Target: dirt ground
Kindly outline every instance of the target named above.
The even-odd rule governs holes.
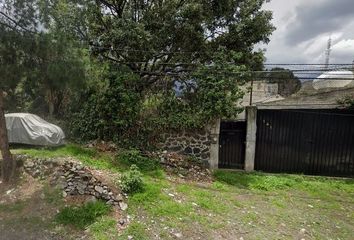
[[[64,199],[61,191],[54,188],[45,180],[40,181],[25,174],[15,184],[6,186],[0,182],[0,240],[13,240],[62,239],[66,240],[77,239],[117,240],[184,239],[237,240],[270,239],[323,240],[321,239],[352,240],[354,235],[354,180],[315,178],[296,175],[276,175],[256,173],[249,174],[241,172],[217,171],[213,175],[213,181],[190,181],[181,177],[177,174],[171,175],[165,172],[144,175],[144,191],[130,196],[127,202],[129,207],[124,213],[130,220],[125,229],[118,229],[120,216],[112,214],[99,219],[85,230],[79,230],[56,223],[55,216],[61,208],[74,202],[69,199]],[[83,158],[82,162],[86,162],[109,182],[115,183],[117,170],[90,158]]]
[[[24,239],[28,240],[49,239],[53,240],[60,239],[74,239],[66,234],[69,230],[55,225],[53,219],[58,210],[64,204],[61,198],[59,191],[51,187],[44,182],[41,182],[25,174],[15,184],[7,185],[0,183],[0,240],[13,240]]]

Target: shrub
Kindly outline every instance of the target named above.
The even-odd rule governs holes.
[[[66,207],[59,212],[56,217],[57,222],[67,225],[72,225],[78,228],[82,229],[95,222],[98,217],[108,214],[112,208],[110,206],[101,201],[96,201],[98,202],[93,202],[87,203],[79,207],[73,206]]]
[[[139,150],[128,150],[121,152],[117,157],[117,161],[122,164],[128,166],[136,165],[140,170],[144,172],[153,171],[159,169],[160,167],[159,161],[156,159],[143,156]]]
[[[130,170],[123,174],[121,178],[121,183],[120,185],[123,192],[128,193],[134,193],[139,192],[143,190],[143,184],[142,175],[139,169],[136,165],[132,165],[130,168]]]

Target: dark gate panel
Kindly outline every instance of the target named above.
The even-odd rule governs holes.
[[[219,168],[229,168],[242,169],[244,168],[245,152],[246,130],[246,122],[222,122],[220,127],[219,154]]]
[[[257,114],[257,139],[256,150],[255,169],[268,172],[301,173],[313,175],[344,176],[354,176],[354,112],[334,110],[259,110]]]

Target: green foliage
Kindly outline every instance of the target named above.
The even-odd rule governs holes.
[[[193,73],[190,80],[184,82],[181,96],[177,97],[174,93],[164,96],[163,103],[160,105],[162,118],[166,120],[167,128],[201,128],[208,122],[212,121],[218,118],[235,118],[243,109],[238,105],[238,101],[242,98],[244,93],[240,87],[246,82],[249,77],[247,73],[247,67],[244,65],[235,65],[234,63],[241,59],[243,54],[232,51],[227,52],[225,49],[220,48],[213,56],[213,62],[210,66],[201,65]]]
[[[84,141],[96,139],[112,140],[125,146],[132,146],[145,149],[153,146],[159,139],[159,132],[169,129],[200,128],[208,122],[218,118],[234,118],[242,109],[236,105],[243,95],[240,87],[248,78],[247,74],[225,74],[225,72],[246,72],[251,68],[260,69],[263,61],[263,52],[253,52],[253,46],[260,42],[267,42],[269,36],[274,29],[270,22],[271,12],[260,10],[264,1],[248,0],[239,1],[227,0],[222,2],[178,1],[173,0],[157,4],[150,2],[135,4],[131,2],[97,1],[95,5],[86,4],[87,12],[82,17],[90,26],[92,55],[109,66],[92,87],[85,89],[72,99],[67,119],[70,124],[70,136]],[[57,15],[62,11],[64,15],[69,12],[67,8],[68,3],[64,2],[53,8]],[[177,96],[174,87],[178,83],[183,86],[182,96]],[[177,76],[170,76],[165,73],[175,73],[176,71],[184,73]],[[108,10],[115,14],[106,15]],[[219,29],[226,30],[221,33]]]
[[[98,86],[94,85],[72,100],[70,112],[68,119],[70,123],[71,136],[83,140],[101,139],[108,140],[114,140],[118,143],[121,139],[125,139],[124,136],[134,130],[134,125],[140,110],[141,101],[138,93],[134,92],[134,85],[137,80],[137,76],[130,73],[118,72],[110,72],[107,77],[107,85],[101,83],[103,88],[97,88]]]
[[[96,152],[94,149],[85,148],[75,144],[69,144],[56,148],[38,148],[18,149],[11,151],[14,153],[26,154],[30,156],[42,158],[68,157],[72,156],[86,164],[86,165],[94,167],[99,169],[103,169],[118,170],[116,164],[112,160],[111,156],[110,156]]]
[[[241,188],[251,189],[253,190],[270,191],[292,189],[299,189],[308,191],[315,195],[321,194],[325,194],[329,189],[333,189],[342,190],[349,192],[354,192],[353,186],[354,182],[353,180],[337,180],[329,179],[321,177],[310,177],[298,175],[274,175],[259,173],[253,173],[235,172],[222,170],[218,170],[214,172],[214,178],[218,181],[234,186]]]
[[[117,161],[121,164],[128,166],[136,165],[141,171],[146,172],[152,171],[160,169],[160,165],[158,160],[150,157],[143,156],[139,150],[127,150],[120,152],[118,156],[117,154],[116,161]]]
[[[95,222],[96,219],[101,216],[105,215],[109,213],[111,209],[112,208],[103,202],[99,201],[95,202],[91,202],[79,207],[67,207],[63,209],[57,214],[56,219],[59,223],[67,225],[72,225],[78,228],[82,229]]]
[[[291,187],[295,185],[297,181],[301,181],[301,177],[274,176],[270,175],[256,174],[252,174],[237,172],[232,172],[219,170],[214,172],[214,176],[217,180],[225,183],[243,188],[248,188],[252,189],[269,191],[270,190],[283,189]]]
[[[338,100],[338,103],[344,107],[348,109],[354,109],[354,96],[351,96],[350,95],[343,97],[344,98]]]
[[[18,57],[15,62],[10,58],[4,58],[7,62],[0,70],[12,86],[7,103],[13,103],[12,110],[28,111],[42,115],[48,113],[65,120],[68,126],[67,136],[78,141],[87,141],[97,139],[113,141],[125,147],[130,146],[142,149],[153,148],[155,143],[159,141],[159,133],[171,129],[200,128],[216,118],[233,118],[242,110],[237,104],[244,94],[240,88],[249,78],[245,72],[251,69],[262,69],[263,52],[253,50],[257,43],[269,41],[269,37],[274,29],[271,23],[271,12],[262,10],[262,5],[265,0],[181,1],[174,0],[157,3],[153,1],[112,1],[29,0],[36,8],[28,8],[26,27],[32,30],[42,29],[36,26],[43,26],[48,31],[34,34],[30,39],[32,44],[23,44],[24,38],[15,31],[7,29],[14,36],[7,34],[0,49],[8,57],[11,53]],[[21,39],[21,46],[31,46],[29,51],[19,47],[14,39]],[[184,87],[180,95],[176,94],[175,87],[177,83]],[[24,62],[30,66],[29,71],[20,71]],[[22,0],[10,0],[28,6],[27,2]]]
[[[29,69],[31,64],[30,59],[31,48],[35,43],[32,32],[36,25],[38,18],[34,8],[37,1],[33,0],[26,1],[22,0],[9,0],[7,1],[3,1],[0,6],[1,15],[0,20],[0,74],[1,78],[0,85],[0,90],[7,91],[16,88],[17,84]]]
[[[133,1],[108,1],[98,0],[91,11],[93,16],[89,19],[91,26],[92,36],[94,40],[94,53],[114,62],[118,59],[124,61],[134,71],[165,72],[166,68],[160,63],[206,63],[213,60],[211,55],[220,47],[244,53],[238,63],[250,65],[261,65],[263,60],[260,53],[253,51],[255,44],[269,41],[269,37],[274,29],[271,23],[272,13],[261,9],[265,0],[239,0],[205,1],[194,0],[184,1],[171,0],[157,3],[153,1],[140,1],[138,5]],[[148,87],[162,79],[155,76],[142,73],[144,80],[141,87]],[[107,46],[111,47],[116,51],[111,51]],[[155,63],[150,65],[144,63]]]
[[[70,93],[75,90],[84,86],[85,82],[85,67],[83,59],[88,55],[81,49],[79,44],[71,39],[59,30],[54,32],[42,33],[36,37],[37,46],[32,52],[32,54],[35,58],[36,67],[31,71],[23,81],[26,88],[24,88],[25,93],[31,94],[34,102],[39,101],[41,105],[46,105],[46,110],[51,116],[54,114],[58,114],[62,108],[64,108],[65,99],[68,98]]]
[[[117,222],[114,218],[106,216],[105,216],[100,219],[99,219],[89,227],[90,232],[93,236],[93,239],[98,240],[105,240],[118,239],[118,233],[116,229]]]
[[[132,165],[130,168],[130,170],[122,174],[121,178],[121,182],[120,186],[123,192],[128,193],[136,193],[142,191],[144,186],[141,172],[140,172],[138,167],[136,165]]]
[[[121,240],[129,239],[128,238],[128,236],[132,236],[134,240],[135,239],[144,240],[148,240],[152,238],[150,237],[144,225],[136,222],[134,223],[129,224],[129,226],[123,234],[123,235],[116,239]]]

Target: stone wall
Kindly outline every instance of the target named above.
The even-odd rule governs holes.
[[[171,152],[176,152],[180,154],[188,155],[193,156],[202,161],[204,164],[209,165],[211,143],[212,145],[214,140],[209,131],[205,130],[191,131],[171,132],[162,134],[162,138],[163,140],[160,145],[162,149]]]

